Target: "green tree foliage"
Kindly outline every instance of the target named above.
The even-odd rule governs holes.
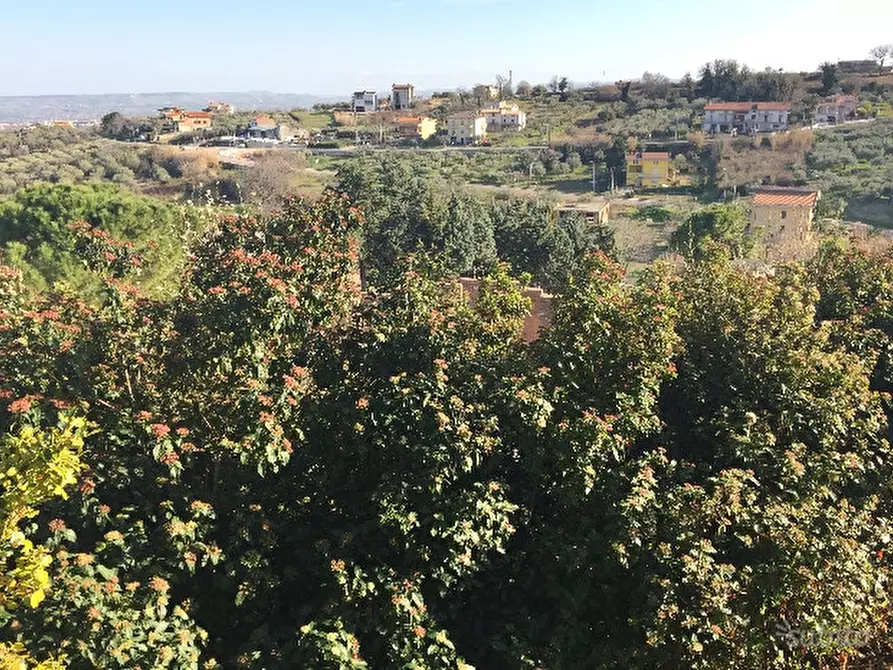
[[[749,100],[789,100],[794,91],[793,80],[781,71],[776,71],[769,68],[761,72],[753,72],[745,65],[740,65],[736,60],[717,60],[702,66],[696,89],[697,95],[707,98],[717,98],[728,101]]]
[[[444,254],[448,268],[458,274],[483,275],[498,258],[510,263],[515,271],[529,273],[536,284],[552,289],[561,285],[578,261],[586,254],[597,249],[613,254],[614,244],[612,232],[604,226],[589,224],[583,219],[558,213],[554,206],[519,200],[488,202],[476,199],[437,176],[420,171],[411,161],[390,157],[348,163],[339,172],[339,188],[362,206],[365,218],[363,261],[367,277],[374,278],[384,272],[406,253],[424,250]],[[545,157],[551,165],[560,163],[561,154],[552,150]]]
[[[208,192],[221,190],[216,183],[221,177],[220,163],[206,153],[176,151],[168,147],[126,143],[97,137],[96,133],[88,130],[48,126],[39,126],[20,130],[0,132],[0,196],[10,195],[24,187],[40,182],[59,183],[110,182],[136,191],[144,186],[161,187],[170,195],[205,196]],[[229,202],[238,202],[237,197],[228,197]]]
[[[840,85],[840,73],[836,64],[831,62],[825,62],[820,65],[820,70],[822,77],[822,90],[823,94],[828,95],[836,91]]]
[[[772,276],[752,276],[703,244],[698,259],[677,270],[657,265],[632,280],[603,252],[583,254],[570,269],[541,340],[526,346],[520,331],[530,304],[503,264],[494,263],[472,302],[460,290],[453,267],[466,249],[444,246],[442,254],[400,253],[365,291],[357,283],[357,264],[367,221],[347,196],[330,191],[318,202],[288,200],[279,213],[226,217],[193,244],[176,296],[152,299],[119,278],[114,266],[97,265],[108,298],[94,307],[66,293],[30,295],[12,270],[0,274],[0,430],[8,447],[31,435],[42,445],[59,444],[58,412],[76,409],[97,431],[83,436],[82,471],[69,499],[39,500],[25,530],[34,548],[52,556],[45,599],[37,609],[22,607],[0,629],[0,640],[41,658],[63,653],[72,667],[133,668],[600,668],[789,669],[883,667],[889,664],[891,453],[889,442],[892,261],[829,245],[809,265],[780,267]],[[740,250],[738,212],[716,208],[708,220],[688,221],[692,234]],[[535,266],[534,217],[508,202],[498,225]],[[455,208],[455,228],[476,215],[445,191],[434,204]]]
[[[726,249],[732,258],[741,258],[747,255],[753,247],[755,241],[748,230],[748,217],[743,207],[734,205],[712,205],[689,216],[672,234],[670,242],[674,249],[689,258],[698,258],[706,254],[711,247],[718,245]]]
[[[815,145],[806,157],[806,164],[811,176],[824,192],[852,201],[860,199],[887,200],[893,195],[893,142],[890,138],[893,130],[893,119],[879,118],[871,123],[840,127],[817,132]]]
[[[21,269],[35,288],[46,289],[56,282],[66,282],[86,296],[96,297],[100,281],[92,269],[97,264],[113,267],[118,277],[134,279],[150,290],[167,290],[182,258],[183,241],[197,221],[178,207],[155,199],[133,195],[111,185],[91,184],[87,185],[39,184],[20,191],[11,199],[0,201],[0,244],[7,262]]]
[[[156,132],[159,120],[144,118],[131,118],[125,117],[116,110],[103,116],[100,122],[99,131],[102,136],[110,139],[128,141],[148,139],[150,134]]]

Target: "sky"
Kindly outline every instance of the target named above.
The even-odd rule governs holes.
[[[513,72],[513,81],[546,82],[555,74],[582,83],[640,77],[646,70],[678,78],[714,58],[734,58],[757,69],[814,70],[822,61],[864,59],[873,45],[893,42],[893,0],[755,0],[723,3],[716,0],[336,0],[237,0],[49,0],[37,1],[0,0],[0,95],[136,93],[181,91],[202,92],[261,90],[343,96],[360,89],[387,90],[393,82],[409,81],[421,90],[467,87]]]

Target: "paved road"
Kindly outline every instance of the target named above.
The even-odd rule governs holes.
[[[324,155],[340,157],[389,152],[420,153],[460,153],[469,155],[479,153],[512,153],[532,151],[539,151],[549,148],[544,145],[533,145],[520,147],[484,146],[452,146],[432,148],[399,147],[366,145],[335,148],[327,148],[309,147],[298,145],[272,145],[268,146],[230,147],[224,146],[204,148],[216,148],[222,158],[226,158],[230,162],[238,162],[234,158],[247,156],[254,152],[278,150],[283,151],[302,151],[309,152],[314,155]]]
[[[388,147],[369,146],[336,148],[320,148],[310,147],[302,150],[309,151],[315,155],[349,156],[367,153],[401,152],[412,153],[460,153],[469,155],[479,153],[513,153],[529,151],[540,151],[549,147],[545,146],[532,146],[516,147],[472,146],[468,147],[455,146],[434,148]]]

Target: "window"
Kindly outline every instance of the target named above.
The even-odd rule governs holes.
[[[782,219],[786,219],[787,217],[787,212],[784,210],[782,210],[781,213],[781,217]]]

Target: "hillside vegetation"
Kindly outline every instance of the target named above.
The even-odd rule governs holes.
[[[279,213],[229,215],[184,245],[175,291],[154,297],[131,283],[136,251],[110,233],[150,238],[165,214],[104,187],[39,187],[5,206],[26,241],[52,237],[55,249],[70,244],[98,281],[101,298],[91,306],[63,287],[42,294],[27,290],[18,271],[0,267],[0,451],[8,476],[40,481],[43,463],[69,451],[67,498],[30,495],[28,520],[4,507],[7,525],[41,554],[40,580],[4,594],[0,637],[9,652],[41,660],[64,656],[70,667],[144,668],[611,668],[786,669],[884,667],[893,657],[889,636],[893,454],[889,445],[892,260],[831,242],[811,261],[756,278],[728,261],[737,243],[734,213],[693,219],[690,234],[706,237],[690,261],[675,270],[659,265],[626,282],[623,269],[599,251],[580,254],[568,267],[549,327],[529,346],[520,337],[528,302],[502,264],[485,269],[476,301],[463,297],[454,274],[467,259],[453,243],[421,250],[394,245],[395,254],[361,290],[356,265],[380,259],[369,242],[402,222],[433,233],[461,226],[476,205],[413,176],[410,166],[385,161],[342,172],[343,186],[356,192],[361,208],[344,193],[329,192],[317,201],[287,200]],[[535,204],[495,203],[508,209],[493,229],[518,256],[549,229],[522,230],[507,224],[548,220]],[[44,460],[12,461],[18,445],[37,443]],[[22,543],[0,535],[7,557]],[[23,573],[7,563],[6,585]],[[653,208],[640,216],[671,216]],[[64,221],[86,218],[72,231]]]

